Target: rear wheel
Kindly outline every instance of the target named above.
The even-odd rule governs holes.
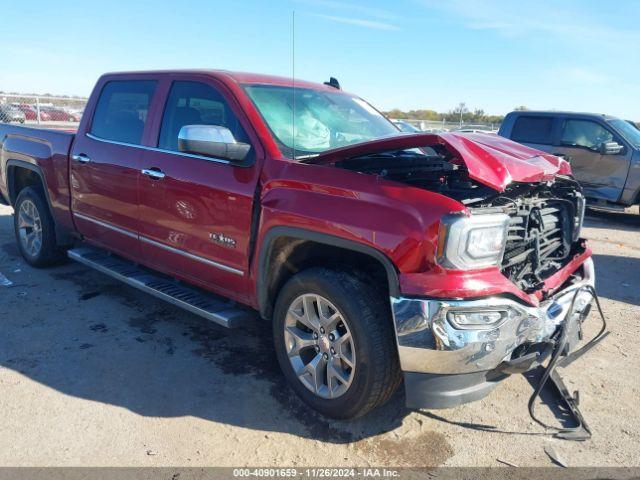
[[[34,267],[45,267],[60,261],[63,256],[56,243],[54,223],[47,204],[41,191],[33,187],[25,187],[19,194],[15,204],[14,225],[15,234],[21,254],[27,262]]]
[[[319,268],[313,268],[299,273],[290,279],[280,292],[274,313],[274,339],[279,363],[292,389],[312,408],[329,417],[345,419],[360,416],[387,401],[400,382],[400,373],[391,318],[387,300],[355,277],[345,272]]]

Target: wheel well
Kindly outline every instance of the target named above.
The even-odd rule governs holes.
[[[8,180],[9,201],[13,207],[19,194],[25,187],[34,186],[40,189],[44,188],[41,177],[33,170],[24,167],[16,166],[10,166],[8,172]]]
[[[265,318],[271,318],[278,293],[287,281],[298,272],[313,267],[320,267],[331,268],[346,271],[355,275],[367,284],[378,290],[380,295],[387,299],[397,289],[397,279],[394,268],[392,277],[389,272],[390,264],[385,266],[379,258],[364,252],[318,241],[287,236],[279,236],[268,244],[266,257],[262,265],[261,280],[259,285],[260,307],[261,315]]]

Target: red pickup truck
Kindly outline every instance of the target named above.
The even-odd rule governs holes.
[[[98,80],[76,133],[0,125],[0,197],[15,208],[15,234],[25,261],[36,267],[48,266],[67,256],[224,326],[240,328],[257,315],[272,323],[276,356],[292,389],[311,407],[328,416],[344,419],[361,415],[385,402],[403,381],[409,407],[443,408],[481,398],[510,373],[525,371],[545,359],[545,347],[563,329],[583,320],[590,306],[590,295],[576,301],[574,293],[595,282],[591,252],[580,237],[585,201],[564,160],[490,134],[403,134],[367,102],[340,89],[336,81],[319,84],[269,76],[221,71],[162,71],[107,74]]]

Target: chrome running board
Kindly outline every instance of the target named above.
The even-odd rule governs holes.
[[[101,272],[136,288],[183,309],[212,321],[227,328],[236,328],[242,326],[249,320],[256,317],[255,312],[247,307],[240,306],[234,302],[193,287],[188,287],[170,278],[163,276],[109,252],[95,247],[84,245],[68,251],[69,258]]]

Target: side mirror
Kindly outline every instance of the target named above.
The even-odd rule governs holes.
[[[228,128],[215,125],[185,125],[180,130],[178,136],[178,150],[182,152],[224,159],[237,162],[245,160],[251,148],[250,144],[237,142],[232,133]]]
[[[609,142],[603,142],[600,147],[600,153],[603,155],[615,155],[619,154],[623,151],[624,147],[613,140]]]

